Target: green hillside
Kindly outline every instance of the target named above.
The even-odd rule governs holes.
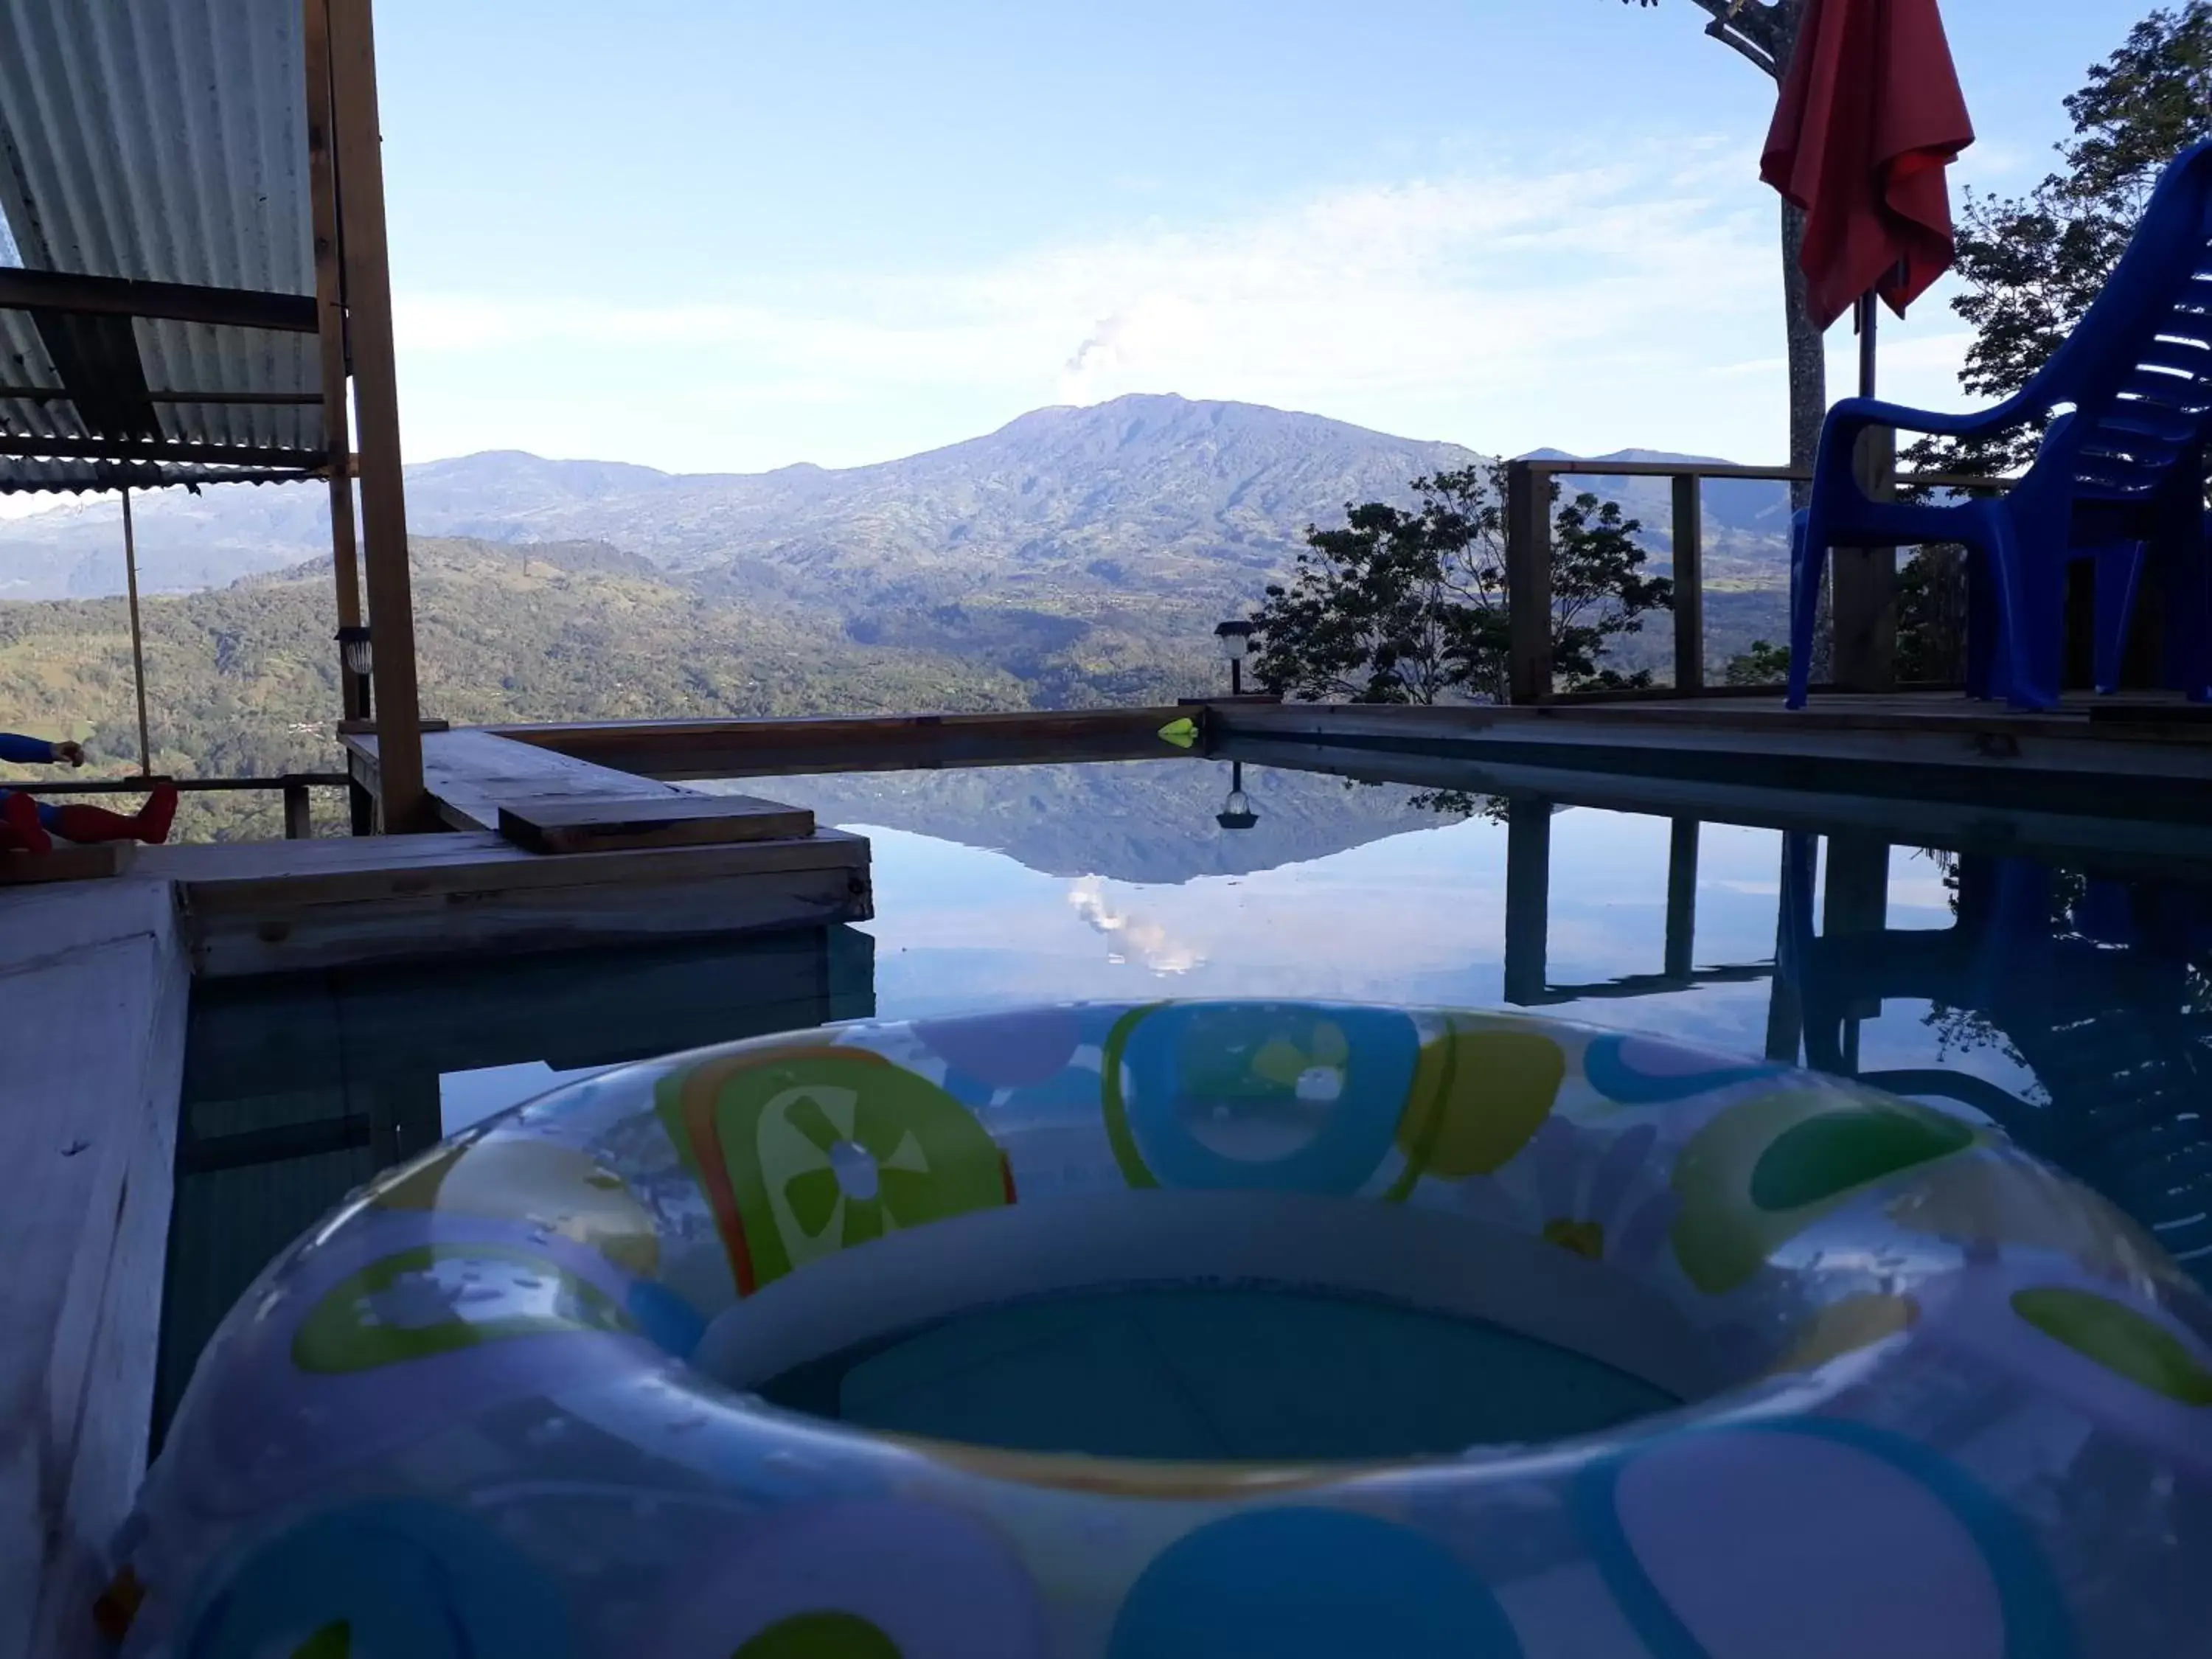
[[[528,547],[425,538],[413,544],[423,712],[459,723],[1029,707],[1029,689],[1006,671],[942,651],[859,642],[824,619],[683,586],[635,557],[590,543]],[[191,595],[148,599],[143,606],[155,767],[179,775],[263,775],[342,767],[334,727],[338,702],[326,563]],[[0,728],[84,740],[92,756],[88,775],[127,775],[137,760],[127,611],[121,599],[94,599],[0,605]],[[1109,626],[1088,640],[1082,659],[1052,665],[1073,689],[1152,696],[1175,684],[1156,650],[1119,648]],[[189,799],[179,835],[276,834],[276,799],[246,795]],[[318,817],[333,824],[343,814],[335,800],[317,804]],[[0,772],[18,781],[51,775],[15,767]]]

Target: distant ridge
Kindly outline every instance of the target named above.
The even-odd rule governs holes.
[[[1098,404],[1032,410],[989,434],[898,460],[838,470],[799,464],[759,474],[675,474],[620,462],[550,459],[512,449],[422,463],[407,469],[410,529],[500,542],[603,540],[674,573],[716,573],[760,592],[863,614],[879,604],[982,594],[1174,594],[1193,604],[1227,604],[1248,596],[1293,557],[1309,523],[1333,520],[1350,501],[1402,498],[1411,477],[1481,459],[1458,445],[1391,436],[1316,415],[1163,394],[1135,394]],[[327,550],[326,508],[319,487],[239,487],[143,497],[138,513],[143,582],[155,592],[203,589],[310,559]],[[122,576],[112,502],[0,522],[0,599],[82,597],[119,592]],[[1709,486],[1708,520],[1715,530],[1778,538],[1781,514]],[[1638,481],[1620,494],[1656,532],[1664,532],[1664,481]],[[1677,459],[1639,449],[1613,459]]]

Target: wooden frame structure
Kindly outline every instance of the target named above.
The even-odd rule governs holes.
[[[1665,478],[1670,482],[1674,596],[1674,661],[1673,685],[1650,695],[1676,697],[1705,695],[1702,484],[1708,480],[1809,483],[1809,469],[1708,463],[1534,458],[1507,462],[1505,559],[1509,610],[1509,700],[1518,705],[1555,702],[1551,647],[1552,481],[1561,477]],[[1834,689],[1882,693],[1896,689],[1896,550],[1849,549],[1834,553]],[[1893,487],[1980,490],[2003,489],[2010,480],[1929,472],[1896,479]]]
[[[374,703],[384,741],[378,816],[386,831],[434,828],[422,785],[416,671],[378,118],[372,0],[283,0],[298,5],[303,79],[293,94],[244,60],[264,48],[244,43],[272,20],[210,13],[217,36],[237,57],[213,89],[155,88],[171,98],[214,99],[222,118],[276,144],[302,116],[313,294],[144,278],[145,264],[222,258],[191,240],[226,248],[259,234],[270,248],[291,247],[284,196],[234,175],[228,152],[203,158],[227,231],[210,231],[195,217],[167,223],[177,181],[151,198],[134,172],[127,190],[116,180],[129,152],[95,136],[123,95],[108,72],[115,30],[133,27],[128,16],[94,8],[73,15],[56,50],[83,56],[85,81],[65,109],[19,90],[6,131],[32,208],[52,199],[106,224],[107,240],[70,240],[75,222],[25,244],[23,265],[0,268],[0,317],[10,318],[26,365],[0,381],[0,404],[14,403],[19,419],[0,419],[0,489],[81,490],[159,487],[167,483],[326,479],[330,493],[335,610],[339,629],[372,629]],[[196,328],[240,385],[151,384],[137,334],[148,323]],[[315,390],[304,390],[264,343],[270,336],[317,336]],[[312,408],[319,413],[320,440],[304,425],[225,426],[207,410]],[[369,687],[340,654],[341,720],[356,725],[370,713]],[[59,268],[108,260],[107,271]],[[354,477],[362,488],[357,545]],[[287,258],[265,262],[285,282]]]

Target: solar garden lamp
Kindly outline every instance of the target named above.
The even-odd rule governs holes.
[[[369,688],[373,663],[373,646],[370,627],[361,624],[340,626],[334,637],[340,647],[342,664],[346,671],[355,676],[360,683],[362,711],[365,716],[369,711]]]
[[[1214,632],[1223,656],[1230,664],[1231,695],[1242,695],[1242,664],[1249,652],[1251,636],[1255,631],[1255,624],[1248,620],[1227,620],[1218,623]]]
[[[1259,816],[1251,811],[1243,784],[1241,761],[1232,761],[1231,786],[1222,811],[1217,815],[1217,822],[1224,830],[1246,830],[1256,826]]]

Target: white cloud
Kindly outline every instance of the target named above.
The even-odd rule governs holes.
[[[1772,201],[1733,150],[1695,142],[1638,160],[1534,173],[1459,176],[1334,191],[1213,225],[1142,223],[1087,244],[1042,248],[995,265],[950,273],[856,273],[801,295],[762,289],[734,300],[601,305],[582,296],[402,293],[398,306],[410,453],[422,456],[507,444],[685,467],[754,467],[805,459],[836,465],[886,457],[966,435],[1034,405],[1159,390],[1309,409],[1398,432],[1513,451],[1547,443],[1589,451],[1634,443],[1768,459],[1781,453],[1785,404]],[[1955,366],[1954,331],[1920,337],[1918,318],[1884,354],[1916,392]]]

